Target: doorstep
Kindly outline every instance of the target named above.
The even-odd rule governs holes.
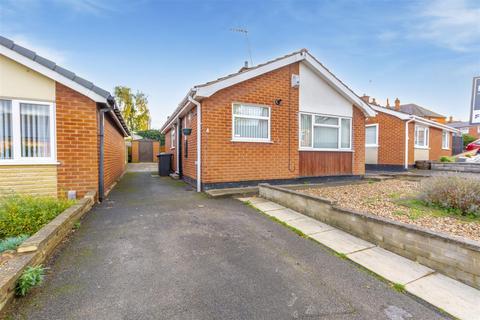
[[[247,203],[268,215],[300,231],[308,237],[343,255],[363,267],[379,275],[390,282],[404,286],[406,291],[420,298],[434,306],[460,319],[470,320],[477,320],[480,313],[480,291],[453,279],[438,273],[431,269],[420,264],[379,247],[374,244],[358,238],[343,231],[327,225],[300,213],[259,197],[237,198],[242,202]]]

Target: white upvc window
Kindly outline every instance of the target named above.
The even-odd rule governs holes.
[[[366,125],[366,147],[378,147],[378,141],[379,125],[377,124],[372,124],[370,125]]]
[[[232,108],[232,141],[251,142],[270,142],[271,112],[269,106],[258,105],[239,103],[233,103]]]
[[[352,139],[352,122],[351,118],[326,115],[307,113],[300,113],[299,126],[299,146],[300,150],[329,150],[350,151],[352,147],[351,143]]]
[[[170,131],[170,148],[173,149],[175,148],[175,137],[176,139],[175,129],[173,126],[172,129]]]
[[[427,127],[416,125],[415,128],[415,147],[418,148],[428,148],[429,144],[429,128]]]
[[[55,103],[25,100],[5,99],[0,99],[0,164],[56,164],[55,124]]]
[[[445,149],[449,149],[450,147],[450,134],[449,132],[444,130],[443,132],[442,130],[442,148]]]

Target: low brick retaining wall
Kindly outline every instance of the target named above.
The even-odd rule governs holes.
[[[438,162],[432,162],[431,165],[431,169],[434,170],[442,171],[446,171],[465,172],[480,173],[480,163],[457,162],[456,163]]]
[[[72,228],[75,222],[91,209],[95,202],[95,192],[88,192],[83,198],[60,214],[19,246],[17,250],[17,254],[0,266],[0,313],[9,301],[14,297],[16,282],[26,267],[41,264],[54,250],[57,245],[65,238]]]
[[[475,241],[463,240],[443,234],[438,233],[412,225],[397,222],[373,215],[340,208],[331,201],[292,190],[266,184],[260,184],[259,189],[260,196],[328,224],[339,228],[358,237],[412,260],[416,261],[437,271],[473,287],[480,289],[480,243]]]

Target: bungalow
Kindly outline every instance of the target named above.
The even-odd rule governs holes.
[[[461,121],[453,121],[452,117],[450,117],[448,124],[450,126],[459,130],[459,135],[461,135],[466,134],[474,137],[478,139],[480,139],[480,125],[476,124],[471,124],[470,122],[466,121],[467,122]]]
[[[0,37],[0,195],[11,193],[27,193],[35,195],[65,197],[69,191],[79,197],[90,191],[96,191],[100,201],[125,170],[126,162],[124,137],[128,136],[129,132],[114,99],[109,93],[86,80],[4,37]]]
[[[393,108],[385,107],[372,103],[369,104],[377,113],[376,117],[367,119],[366,124],[366,169],[401,170],[414,166],[416,160],[438,160],[443,156],[452,156],[452,134],[458,131],[456,129],[436,121],[428,119],[415,115],[400,111],[400,101],[397,99]],[[369,97],[364,95],[361,99],[369,103]]]
[[[359,176],[365,173],[365,120],[376,115],[373,109],[336,77],[307,51],[304,49],[254,67],[244,67],[238,72],[216,80],[193,87],[187,94],[160,130],[166,135],[166,149],[173,154],[173,170],[185,180],[197,186],[197,190],[256,184],[263,181],[275,182],[290,181],[295,179],[330,176]]]

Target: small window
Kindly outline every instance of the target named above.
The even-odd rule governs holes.
[[[351,150],[351,118],[346,118],[329,116],[301,113],[300,116],[300,149],[338,150],[340,149]]]
[[[428,142],[429,140],[429,131],[428,127],[419,126],[415,126],[415,147],[420,148],[428,148],[429,144]]]
[[[447,131],[442,131],[442,148],[445,149],[449,149],[450,147],[450,133]]]
[[[12,104],[10,100],[0,100],[0,160],[7,159],[13,159],[13,147],[12,124]]]
[[[233,135],[232,140],[237,141],[248,141],[255,142],[270,141],[270,107],[252,105],[238,104],[234,104],[232,113],[233,121]]]
[[[50,143],[50,127],[49,106],[47,105],[20,103],[20,111],[21,143],[21,153],[22,157],[32,157],[39,158],[50,157],[51,148]]]
[[[378,124],[374,124],[376,125],[367,125],[366,128],[366,136],[365,138],[367,147],[377,147],[378,145]]]
[[[175,130],[173,127],[170,132],[170,143],[171,141],[170,145],[171,149],[175,148]]]

